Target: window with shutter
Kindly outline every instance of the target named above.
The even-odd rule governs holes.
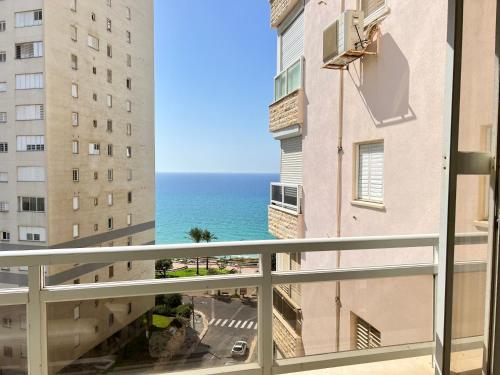
[[[357,194],[356,199],[364,201],[379,203],[383,203],[384,189],[383,183],[384,171],[384,144],[380,142],[378,143],[361,144],[358,146],[357,179]]]
[[[358,350],[368,349],[372,348],[376,348],[381,346],[381,335],[380,331],[379,331],[364,320],[359,317],[355,315],[355,334],[354,332],[355,340],[355,348]]]
[[[285,139],[281,141],[281,170],[280,172],[281,182],[287,184],[293,184],[302,185],[302,141],[301,137],[295,137],[293,138]]]
[[[295,19],[280,35],[280,71],[284,70],[293,64],[303,55],[304,47],[304,14],[302,11]]]
[[[361,7],[364,13],[365,21],[365,25],[375,20],[384,14],[387,10],[386,0],[362,0]]]

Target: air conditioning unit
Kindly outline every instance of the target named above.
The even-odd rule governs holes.
[[[345,10],[341,15],[338,20],[331,24],[323,33],[323,60],[325,68],[340,69],[362,56],[366,45],[364,37],[364,15],[363,11],[349,10]]]

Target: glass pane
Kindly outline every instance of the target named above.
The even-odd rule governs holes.
[[[226,291],[211,291],[187,294],[175,294],[146,297],[135,297],[89,301],[53,303],[48,306],[48,330],[49,364],[51,373],[62,374],[88,374],[90,369],[93,373],[162,374],[166,372],[234,365],[257,361],[257,302],[256,289],[231,289]]]
[[[273,302],[274,308],[274,339],[277,358],[289,358],[336,352],[340,352],[414,343],[431,342],[433,337],[434,286],[433,275],[427,276],[411,276],[350,281],[280,285],[275,285]],[[422,361],[422,365],[431,366],[430,356]]]
[[[280,99],[286,95],[286,72],[285,72],[275,79],[275,100],[279,100]]]
[[[26,329],[27,325],[26,318],[26,307],[21,305],[17,306],[4,306],[0,307],[0,374],[9,374],[22,375],[27,374],[27,334]]]
[[[291,93],[301,87],[301,64],[299,60],[298,62],[293,65],[289,68],[288,69],[288,87],[287,94]]]

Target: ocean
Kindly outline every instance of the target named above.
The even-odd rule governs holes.
[[[156,177],[156,244],[164,244],[183,243],[190,242],[186,234],[191,228],[197,226],[210,231],[216,235],[218,241],[264,240],[273,238],[267,231],[267,207],[269,203],[269,191],[271,182],[279,181],[279,174],[248,174],[158,173]]]

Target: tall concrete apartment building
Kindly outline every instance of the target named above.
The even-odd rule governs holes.
[[[0,4],[0,250],[17,250],[71,247],[103,247],[153,244],[155,236],[154,91],[153,0],[138,1],[128,0],[2,0]],[[56,371],[99,345],[126,338],[129,327],[154,305],[154,298],[132,298],[126,301],[94,301],[48,306],[48,346],[52,372]],[[124,262],[115,264],[51,266],[46,269],[46,282],[50,284],[87,283],[128,280],[154,277],[154,262]],[[26,325],[23,311],[4,317],[0,362],[23,362],[26,353],[9,340],[9,333]],[[0,271],[1,285],[23,285],[26,281],[26,269],[4,269]]]
[[[274,100],[270,107],[269,130],[281,146],[281,181],[272,184],[269,211],[269,232],[278,238],[358,237],[363,236],[439,233],[439,222],[445,97],[447,1],[352,0],[334,1],[270,0],[271,25],[278,33],[278,61]],[[274,294],[274,336],[276,349],[282,357],[287,357],[417,342],[431,341],[433,332],[433,275],[310,284],[276,286]],[[466,0],[465,4],[464,39],[460,149],[464,151],[487,151],[491,135],[494,49],[495,1],[487,0],[476,1]],[[430,247],[410,251],[406,249],[331,252],[308,254],[277,254],[277,269],[283,271],[433,263],[433,251]],[[457,301],[468,301],[454,311],[453,333],[455,337],[481,336],[484,317],[484,272],[456,274],[455,292]],[[356,59],[341,69],[330,64],[323,52],[329,47],[323,33],[347,10],[355,10],[361,26],[359,38],[367,41]],[[459,178],[459,211],[456,230],[465,233],[483,233],[487,230],[486,181],[476,175]],[[457,260],[485,260],[485,247],[478,244],[457,249]],[[479,352],[470,352],[474,356],[481,358]]]

